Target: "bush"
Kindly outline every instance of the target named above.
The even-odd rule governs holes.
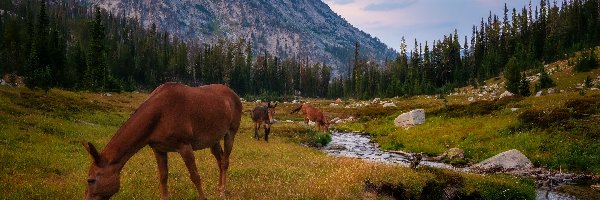
[[[592,50],[584,51],[579,58],[575,64],[575,70],[578,72],[587,72],[598,67],[598,61],[595,54],[595,50],[593,48]]]
[[[538,84],[536,85],[536,89],[539,90],[554,87],[555,85],[554,81],[552,79],[545,70],[542,70],[541,74],[540,72],[540,76]]]
[[[328,144],[332,141],[332,137],[330,133],[317,133],[314,138],[315,143],[319,144],[323,146],[327,145]]]
[[[556,123],[559,123],[570,118],[571,114],[568,109],[563,109],[559,108],[548,111],[536,110],[527,110],[518,116],[519,121],[524,128],[542,128],[544,129],[549,127]]]

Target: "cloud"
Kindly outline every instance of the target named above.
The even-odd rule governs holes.
[[[348,4],[353,3],[356,1],[354,0],[327,0],[325,1],[331,2],[335,4],[345,5]]]
[[[412,5],[418,1],[416,0],[400,0],[402,1],[394,0],[383,1],[385,2],[376,3],[372,3],[368,5],[364,8],[364,10],[369,11],[387,11],[401,9],[406,8]]]

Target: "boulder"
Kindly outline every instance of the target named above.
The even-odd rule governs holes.
[[[511,171],[518,170],[530,169],[534,166],[529,159],[519,151],[515,149],[511,149],[513,150],[506,151],[485,160],[472,166],[471,169],[483,172]]]
[[[404,113],[398,116],[394,121],[395,126],[398,127],[409,127],[417,125],[422,124],[425,122],[425,110],[423,109],[418,109],[405,113]]]
[[[500,95],[500,98],[509,97],[514,95],[514,94],[508,91],[506,91]]]
[[[384,109],[385,108],[390,107],[395,107],[397,106],[393,103],[387,103],[383,104]]]
[[[335,102],[335,103],[339,104],[343,102],[341,99],[342,98],[337,98]]]

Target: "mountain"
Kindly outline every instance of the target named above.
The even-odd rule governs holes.
[[[359,42],[361,49],[361,57],[382,61],[387,58],[391,59],[396,57],[396,52],[388,47],[379,40],[353,26],[340,16],[331,10],[328,5],[320,0],[189,0],[174,1],[154,0],[80,0],[84,3],[95,5],[107,10],[115,15],[138,19],[146,28],[155,23],[159,30],[167,31],[187,41],[199,41],[210,44],[221,38],[231,39],[235,40],[241,38],[252,42],[256,54],[265,52],[283,58],[290,57],[307,58],[312,62],[321,62],[333,66],[334,73],[346,72],[354,56],[355,42]]]

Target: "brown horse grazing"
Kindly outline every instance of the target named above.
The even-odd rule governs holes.
[[[134,154],[147,145],[151,147],[154,152],[158,164],[160,183],[161,199],[168,199],[168,193],[167,180],[168,176],[167,157],[167,152],[178,152],[182,157],[189,172],[190,177],[196,188],[200,199],[206,198],[202,190],[200,177],[195,164],[194,150],[210,148],[217,161],[220,171],[219,191],[222,196],[225,192],[226,176],[235,135],[240,125],[242,105],[237,94],[224,85],[212,85],[197,87],[191,87],[174,83],[167,83],[160,86],[152,92],[148,98],[133,114],[111,139],[100,154],[91,143],[83,143],[93,160],[89,172],[85,194],[85,199],[108,199],[118,191],[120,186],[120,173],[125,164]],[[224,139],[224,151],[221,149],[220,139]]]
[[[318,127],[322,130],[327,131],[329,126],[329,123],[326,118],[322,111],[316,108],[309,103],[304,103],[290,113],[291,114],[292,114],[301,110],[304,116],[305,123],[309,124],[308,123],[309,120],[317,123]]]
[[[268,105],[262,106],[258,106],[253,109],[251,113],[251,117],[254,123],[254,132],[255,130],[254,139],[259,140],[258,130],[259,130],[261,125],[264,123],[264,127],[265,133],[264,139],[268,142],[268,134],[269,136],[271,126],[274,122],[275,108],[277,106],[277,102],[276,104],[272,106],[269,101]]]

